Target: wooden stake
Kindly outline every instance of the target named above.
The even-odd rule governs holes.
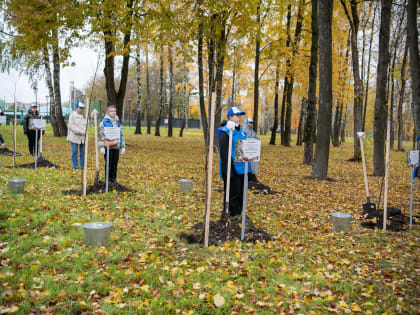
[[[211,107],[210,112],[211,112],[210,117],[211,124],[210,125],[209,153],[209,162],[207,173],[207,183],[208,191],[206,203],[207,203],[207,210],[205,214],[205,221],[204,242],[204,246],[208,248],[209,238],[209,230],[210,212],[211,196],[212,188],[211,190],[212,184],[212,176],[213,162],[214,140],[215,118],[215,102],[214,104],[215,96],[213,91],[212,95],[208,95],[212,99],[210,107]]]
[[[228,156],[228,160],[226,180],[225,205],[224,214],[225,215],[227,220],[229,213],[230,191],[230,181],[231,177],[232,157],[231,159],[232,153],[232,143],[233,131],[231,128],[229,131],[229,139]]]
[[[385,178],[384,199],[384,205],[383,226],[383,231],[386,231],[387,215],[387,207],[388,187],[388,179],[389,171],[388,173],[389,166],[389,162],[390,142],[390,120],[388,120],[387,125],[387,132],[386,149],[386,153],[385,174]]]
[[[89,113],[90,101],[88,98],[87,102],[86,115],[86,123],[85,140],[85,144],[84,149],[85,147],[84,160],[83,179],[83,186],[82,188],[83,192],[83,196],[86,196],[87,174],[87,169],[88,149],[88,138],[89,118]]]
[[[97,124],[97,111],[98,110],[94,109],[91,114],[93,119],[94,119],[95,135],[95,146],[96,164],[96,171],[98,175],[99,169],[99,157],[98,159],[99,154],[98,141]]]

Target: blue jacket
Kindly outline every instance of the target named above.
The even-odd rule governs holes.
[[[234,161],[235,155],[235,145],[237,140],[245,140],[246,136],[245,132],[241,129],[234,129],[232,135],[232,150],[231,157]],[[245,162],[233,162],[234,169],[236,173],[240,175],[244,174],[245,168]],[[229,137],[229,129],[225,126],[224,126],[217,129],[217,135],[220,141],[220,136],[222,132],[226,133]],[[223,178],[222,154],[222,149],[220,148],[219,160],[219,164],[220,178]],[[227,163],[227,160],[223,162]]]
[[[99,139],[98,144],[100,148],[104,148],[104,138],[105,140],[104,132],[104,128],[107,127],[122,127],[119,119],[117,115],[115,118],[105,115],[104,119],[101,122],[99,128]],[[121,128],[121,132],[120,141],[115,147],[111,147],[111,149],[116,149],[125,148],[125,141],[123,133]]]

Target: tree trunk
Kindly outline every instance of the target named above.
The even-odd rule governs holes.
[[[118,93],[115,88],[115,77],[114,73],[115,69],[114,61],[115,55],[115,49],[113,39],[115,31],[110,29],[106,29],[103,31],[104,35],[105,55],[105,63],[104,72],[106,87],[108,105],[115,105],[117,110],[117,117],[122,118],[123,109],[128,77],[130,50],[131,33],[132,25],[130,21],[133,14],[133,0],[127,0],[126,6],[128,11],[126,30],[123,40],[124,48],[125,52],[124,52],[122,65],[119,77],[120,85],[119,85]]]
[[[58,33],[54,33],[57,35],[57,40],[53,44],[53,76],[54,96],[55,106],[54,104],[55,111],[55,115],[57,124],[59,131],[60,136],[67,136],[67,127],[63,117],[62,111],[60,83],[60,60],[58,42]]]
[[[137,53],[136,60],[136,66],[137,64],[136,70],[137,90],[137,108],[136,123],[135,134],[142,134],[141,125],[142,114],[141,105],[141,94],[142,90],[141,79],[141,62],[140,45],[138,45],[137,48],[136,55]]]
[[[318,123],[317,142],[314,162],[312,169],[312,176],[316,179],[327,179],[330,140],[331,128],[332,94],[332,34],[331,29],[332,21],[333,1],[327,0],[319,0],[319,54],[320,58],[319,63],[319,72],[320,76],[319,83],[319,115],[318,120],[324,122],[319,124]]]
[[[346,13],[351,29],[351,41],[352,61],[352,65],[354,85],[354,94],[353,125],[354,150],[353,159],[356,161],[361,159],[360,144],[358,140],[357,132],[362,131],[362,85],[360,77],[359,64],[358,48],[357,44],[357,40],[359,25],[359,18],[357,8],[357,0],[350,0],[350,7],[351,13],[348,12],[346,4],[344,0],[340,0]]]
[[[362,126],[362,130],[364,133],[365,129],[366,117],[369,88],[370,68],[371,59],[372,51],[372,46],[374,30],[376,13],[377,8],[375,4],[374,11],[372,22],[372,26],[369,44],[369,55],[368,60],[367,71],[366,84],[365,82],[366,87],[364,95],[364,102],[363,111]]]
[[[296,145],[301,146],[303,143],[303,132],[304,118],[306,114],[307,106],[307,102],[306,98],[302,98],[301,105],[301,109],[299,121],[297,136],[297,140]]]
[[[260,52],[260,48],[261,40],[260,42],[261,30],[261,19],[260,14],[261,0],[260,0],[257,7],[256,11],[257,23],[256,42],[255,51],[254,77],[254,95],[253,118],[254,123],[253,127],[256,132],[258,132],[258,121],[259,99],[259,74]]]
[[[146,43],[146,87],[147,93],[146,104],[146,108],[147,114],[146,112],[147,118],[146,116],[147,122],[147,134],[151,134],[151,102],[150,83],[149,69],[148,54],[148,47]]]
[[[407,13],[408,20],[407,23],[407,33],[408,37],[407,41],[409,45],[410,68],[411,72],[412,101],[411,105],[413,114],[414,124],[414,128],[416,137],[420,137],[420,70],[420,61],[419,50],[418,45],[419,37],[416,18],[417,18],[417,0],[408,0]]]
[[[208,134],[208,122],[206,112],[204,97],[204,85],[203,62],[203,54],[202,50],[203,46],[203,23],[202,12],[200,8],[198,12],[200,20],[198,32],[197,58],[198,65],[199,87],[199,95],[200,113],[201,125],[203,130],[203,134],[206,148],[208,147],[208,143],[209,139]]]
[[[279,63],[277,63],[276,68],[275,90],[274,107],[274,122],[273,127],[271,131],[271,134],[270,143],[268,144],[275,145],[276,135],[278,127],[278,102],[279,92],[278,94],[279,86]]]
[[[173,82],[174,78],[173,71],[173,62],[172,49],[169,45],[168,49],[169,67],[170,75],[169,96],[168,117],[168,137],[172,137],[173,132],[172,121],[172,116],[174,96],[173,88],[174,84]]]
[[[281,134],[281,144],[284,145],[285,143],[285,123],[286,101],[287,95],[289,80],[288,82],[287,70],[286,70],[286,74],[284,80],[284,84],[282,100],[281,116],[280,120]],[[290,3],[287,7],[287,11],[288,11],[287,15],[286,30],[286,49],[289,49],[291,42],[290,28],[291,20],[291,7]],[[290,63],[290,62],[289,58],[286,58],[286,68],[287,68]]]
[[[160,126],[162,115],[164,103],[164,71],[163,66],[164,68],[163,57],[163,48],[160,53],[160,98],[159,111],[155,126],[155,136],[160,136]]]
[[[181,137],[183,136],[183,132],[185,128],[187,119],[188,111],[187,92],[187,81],[186,66],[186,62],[184,57],[183,64],[183,120],[179,136]]]
[[[221,114],[222,98],[223,78],[224,60],[226,52],[226,44],[227,40],[226,35],[226,20],[224,17],[220,26],[219,24],[220,32],[216,49],[216,74],[215,78],[216,96],[216,109],[215,122],[215,126],[220,126],[221,122]],[[217,128],[213,131],[215,132],[214,145],[218,146]]]
[[[49,113],[51,124],[53,129],[53,133],[55,137],[60,137],[60,133],[56,119],[55,112],[55,99],[53,85],[52,81],[52,77],[50,65],[50,59],[49,55],[48,48],[43,49],[44,64],[46,73],[46,81],[49,92],[50,104]]]
[[[292,62],[296,57],[299,48],[299,44],[302,31],[303,15],[303,9],[305,4],[305,0],[299,0],[298,5],[298,10],[296,24],[295,32],[295,36],[293,40],[292,53],[292,58],[288,60],[289,63],[286,62],[286,74],[289,82],[287,87],[286,104],[286,114],[284,136],[284,144],[286,147],[290,147],[292,139],[291,137],[292,127],[292,113],[293,109],[292,106],[292,102],[294,78],[295,72],[292,66]]]
[[[345,130],[346,118],[346,114],[345,112],[344,117],[341,124],[342,125],[341,130],[341,139],[340,143],[342,144],[345,143]],[[346,108],[347,110],[347,107]]]
[[[400,88],[398,108],[397,112],[398,112],[397,116],[398,124],[398,151],[404,151],[403,144],[403,125],[402,110],[405,93],[406,73],[405,75],[406,70],[405,69],[407,61],[408,45],[407,41],[405,45],[405,46],[403,59],[401,69],[401,83]]]
[[[313,159],[313,136],[315,128],[316,95],[317,70],[318,56],[318,41],[319,37],[318,26],[318,0],[312,0],[311,23],[312,34],[311,43],[311,50],[309,70],[308,104],[307,115],[307,119],[305,124],[304,135],[304,153],[303,164],[311,164]]]
[[[376,94],[374,120],[374,145],[373,168],[373,176],[383,176],[385,172],[385,164],[384,155],[386,130],[387,110],[386,101],[386,89],[387,73],[389,65],[389,44],[392,0],[382,0],[380,31],[379,36],[379,51],[377,71]]]

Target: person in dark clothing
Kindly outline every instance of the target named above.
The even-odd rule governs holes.
[[[1,146],[5,146],[5,143],[3,138],[1,134],[0,135],[0,140]],[[2,108],[0,106],[0,113],[1,111],[0,115],[3,116],[4,116],[4,112]]]
[[[28,143],[30,155],[34,156],[35,152],[35,141],[39,142],[40,134],[41,131],[38,132],[38,134],[33,126],[33,119],[40,119],[40,117],[39,113],[37,109],[37,105],[33,104],[24,118],[23,129],[24,127],[24,133],[27,135],[28,139]]]
[[[228,158],[231,158],[231,171],[230,178],[229,201],[228,209],[229,209],[229,217],[240,215],[242,211],[245,162],[234,162],[235,144],[237,140],[246,140],[246,133],[240,128],[241,116],[246,114],[235,107],[233,107],[228,110],[227,115],[228,121],[218,128],[217,133],[219,141],[219,151],[220,157],[219,162],[221,179],[223,177],[224,185],[224,209],[226,208],[226,192],[227,178]],[[231,129],[232,131],[232,153],[231,157],[228,157],[229,152],[229,135]],[[222,215],[223,220],[225,217],[225,211],[223,210]]]

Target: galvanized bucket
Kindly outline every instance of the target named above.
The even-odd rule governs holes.
[[[8,182],[9,192],[15,194],[20,194],[24,193],[24,187],[26,180],[24,179],[12,178],[14,179],[9,179]]]
[[[112,223],[102,222],[94,222],[83,224],[83,228],[85,237],[85,244],[95,247],[100,246],[105,246],[108,244],[111,230],[112,226]]]
[[[351,228],[351,223],[352,215],[345,213],[333,213],[332,215],[332,219],[333,227],[335,231],[349,231]]]
[[[183,192],[190,192],[192,188],[192,180],[185,179],[181,179],[180,181],[179,179],[179,183],[180,191]]]

